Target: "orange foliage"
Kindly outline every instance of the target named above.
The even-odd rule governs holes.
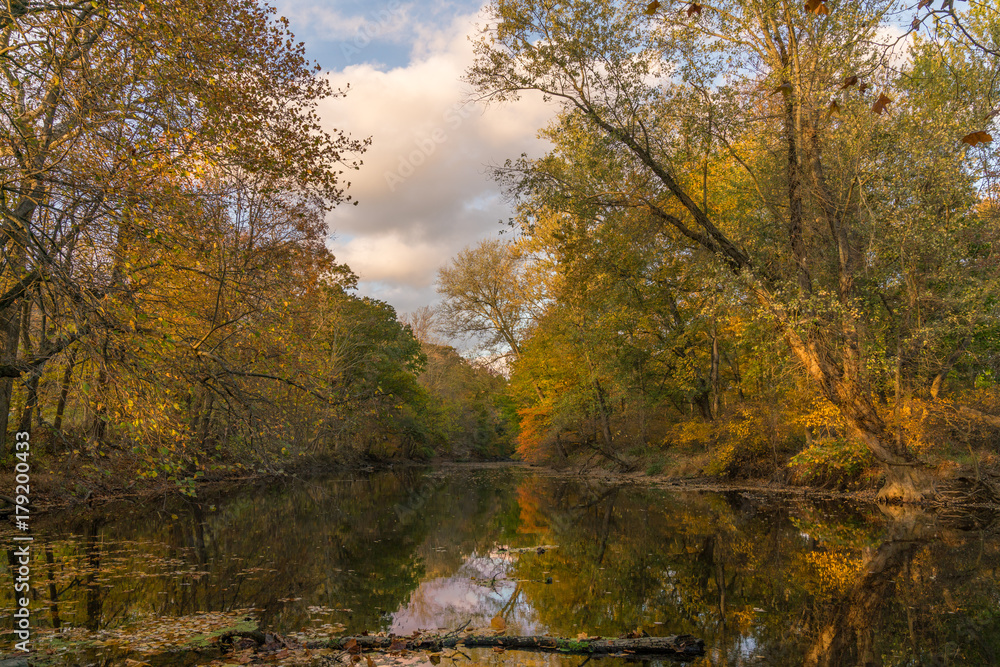
[[[517,412],[520,423],[520,432],[517,438],[517,452],[524,461],[536,461],[544,457],[545,451],[544,446],[550,425],[551,405],[530,405],[519,408]]]

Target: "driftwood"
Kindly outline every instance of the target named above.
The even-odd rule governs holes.
[[[689,635],[608,639],[577,639],[543,636],[433,636],[412,638],[371,636],[366,635],[333,639],[325,643],[326,647],[344,650],[387,650],[394,651],[409,650],[438,651],[448,648],[501,648],[507,650],[519,650],[599,655],[616,654],[631,654],[641,656],[680,657],[694,657],[704,654],[704,641]]]

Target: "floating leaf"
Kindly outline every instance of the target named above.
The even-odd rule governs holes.
[[[778,93],[782,93],[786,98],[790,97],[792,90],[792,85],[788,82],[784,82],[774,90],[772,94]]]
[[[918,10],[931,5],[933,0],[920,0],[920,1],[917,7]]]
[[[506,630],[506,621],[499,615],[494,617],[491,621],[491,626],[494,630],[502,632]]]
[[[651,16],[655,14],[661,5],[661,4],[658,0],[654,0],[646,6],[645,14]]]
[[[992,136],[984,131],[977,131],[963,137],[961,141],[973,147],[981,143],[988,143],[992,141]]]
[[[874,104],[872,110],[875,114],[880,115],[885,111],[887,105],[892,102],[891,98],[887,97],[883,92]]]
[[[841,110],[839,105],[837,101],[833,100],[828,106],[827,117],[834,116],[841,117]]]
[[[433,653],[428,656],[428,658],[432,665],[439,665],[441,661],[441,655],[438,653]],[[369,667],[374,667],[374,663],[370,663]]]
[[[858,83],[858,78],[855,74],[844,79],[840,89],[843,90]]]
[[[360,653],[360,648],[356,639],[350,638],[343,646],[344,649],[351,653]]]
[[[859,86],[859,92],[865,92],[870,86],[869,84],[862,82]]]
[[[702,10],[702,6],[696,3],[692,3],[687,10],[687,16],[690,17],[695,14],[700,15]]]
[[[400,652],[406,650],[407,647],[406,642],[398,639],[394,639],[391,643],[388,649],[391,652]]]
[[[984,118],[984,120],[988,121],[1000,114],[1000,108],[993,110],[987,114]]]
[[[918,17],[914,17],[914,18],[911,22],[911,29],[913,30],[918,30],[921,24],[921,19]]]

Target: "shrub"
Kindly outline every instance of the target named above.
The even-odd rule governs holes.
[[[823,485],[843,490],[860,488],[864,483],[862,477],[865,472],[876,463],[868,448],[854,439],[835,438],[830,440],[816,441],[791,458],[789,465],[791,473],[790,480],[794,483]]]
[[[739,408],[730,419],[718,427],[718,444],[711,449],[711,459],[704,472],[709,475],[735,477],[756,475],[776,468],[777,448],[783,448],[790,435],[781,413],[766,405],[749,404]]]

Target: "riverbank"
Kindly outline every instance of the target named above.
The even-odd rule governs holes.
[[[323,455],[288,458],[283,464],[257,468],[235,465],[221,465],[178,483],[176,478],[137,476],[113,456],[103,457],[98,461],[77,455],[59,458],[51,469],[34,469],[31,475],[31,499],[34,513],[40,513],[83,505],[92,507],[120,500],[142,501],[177,493],[191,497],[229,485],[237,486],[283,479],[320,477],[338,470],[358,474],[401,468],[428,468],[442,471],[522,468],[545,475],[584,478],[610,485],[640,485],[695,492],[735,492],[766,495],[874,502],[883,478],[877,469],[870,469],[858,476],[853,488],[830,488],[830,484],[789,483],[787,474],[733,479],[703,474],[695,458],[663,470],[658,457],[637,457],[631,461],[631,471],[607,461],[597,463],[591,458],[580,456],[555,462],[550,465],[512,460],[471,461],[442,458],[430,460],[389,459],[375,460],[358,457]],[[948,475],[975,478],[977,467],[946,461],[935,472],[943,481]],[[979,474],[1000,475],[999,467],[991,461],[978,466]]]

